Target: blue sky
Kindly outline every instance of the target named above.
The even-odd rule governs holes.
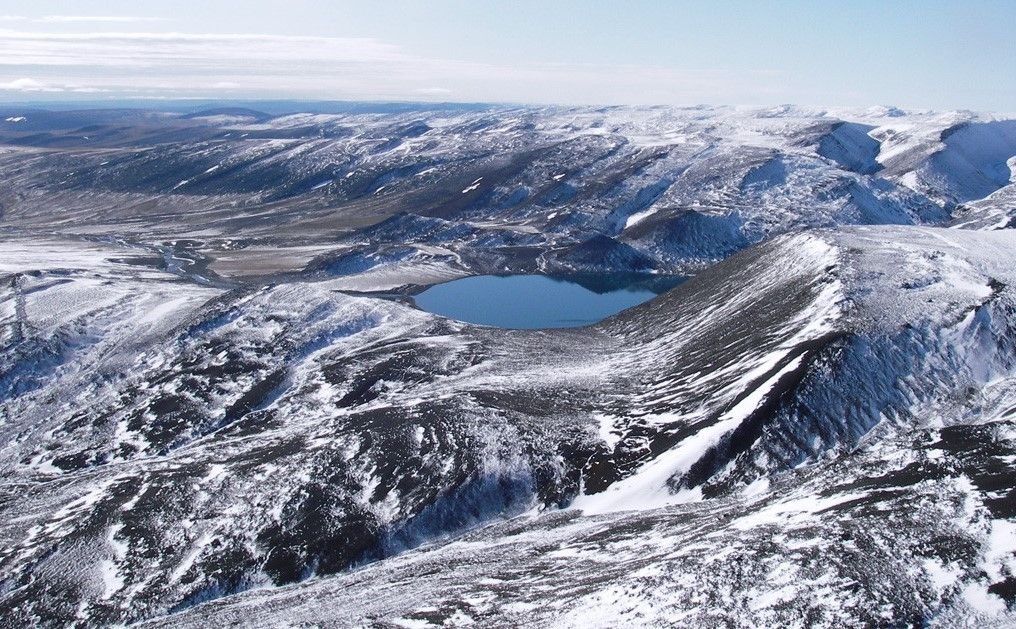
[[[167,2],[0,0],[0,100],[154,98],[265,98],[475,101],[611,104],[618,103],[855,106],[886,104],[917,108],[1016,111],[1016,1],[757,2],[577,1],[391,0],[368,2],[290,0],[286,2],[190,0]]]

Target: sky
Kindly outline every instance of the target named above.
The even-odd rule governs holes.
[[[590,104],[717,104],[765,106],[789,103],[815,107],[891,105],[919,109],[964,109],[1016,112],[1016,0],[763,1],[595,0],[379,0],[356,2],[337,0],[243,0],[104,1],[0,0],[0,101],[155,99],[225,99],[352,100]]]

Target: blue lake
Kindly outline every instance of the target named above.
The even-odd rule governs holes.
[[[504,328],[524,329],[576,327],[592,324],[623,310],[644,302],[680,283],[684,278],[669,276],[652,276],[628,274],[611,275],[581,275],[554,277],[541,275],[481,276],[468,277],[433,286],[415,297],[416,305],[423,310],[461,321]]]

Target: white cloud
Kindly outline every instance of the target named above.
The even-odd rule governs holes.
[[[80,15],[51,15],[30,18],[25,15],[0,15],[0,22],[27,22],[43,24],[102,23],[153,23],[170,21],[166,18],[139,16],[108,16]]]
[[[689,71],[637,66],[578,64],[487,63],[420,56],[378,39],[247,34],[204,34],[161,32],[61,32],[0,29],[0,75],[31,76],[39,85],[3,89],[101,90],[126,97],[175,97],[227,95],[238,98],[407,99],[446,99],[453,93],[458,100],[487,101],[585,103],[686,103],[690,94],[695,101],[729,102],[753,86],[761,93],[767,77],[707,70]]]
[[[62,92],[85,93],[98,93],[110,91],[103,88],[92,86],[85,86],[72,83],[68,84],[57,84],[39,81],[35,79],[24,77],[4,82],[0,81],[0,90],[16,91],[23,92]]]
[[[166,21],[166,18],[134,16],[93,16],[71,15],[48,15],[32,21],[43,23],[127,23],[150,22],[157,22]]]
[[[61,87],[49,85],[31,78],[20,78],[5,82],[0,82],[0,90],[7,90],[27,92],[55,92],[64,91]]]

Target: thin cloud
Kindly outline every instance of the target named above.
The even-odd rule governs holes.
[[[488,63],[421,56],[378,39],[250,34],[205,34],[162,32],[64,32],[0,29],[0,81],[25,76],[54,89],[92,89],[127,97],[152,96],[185,97],[195,94],[224,93],[239,98],[378,99],[446,99],[452,93],[457,98],[475,101],[516,101],[574,103],[685,103],[692,99],[728,102],[747,87],[765,88],[766,77],[706,69],[691,71],[657,67],[585,64]]]
[[[49,85],[43,82],[30,78],[20,78],[5,82],[0,82],[0,89],[7,90],[25,92],[57,92],[64,91],[62,87]]]
[[[94,16],[72,15],[47,15],[32,21],[43,23],[129,23],[152,22],[160,22],[167,21],[167,18],[156,17],[134,16]]]
[[[79,84],[55,84],[41,81],[31,78],[24,77],[4,82],[0,81],[0,91],[32,92],[63,93],[61,92],[82,93],[101,93],[109,91],[100,87],[77,85]]]

